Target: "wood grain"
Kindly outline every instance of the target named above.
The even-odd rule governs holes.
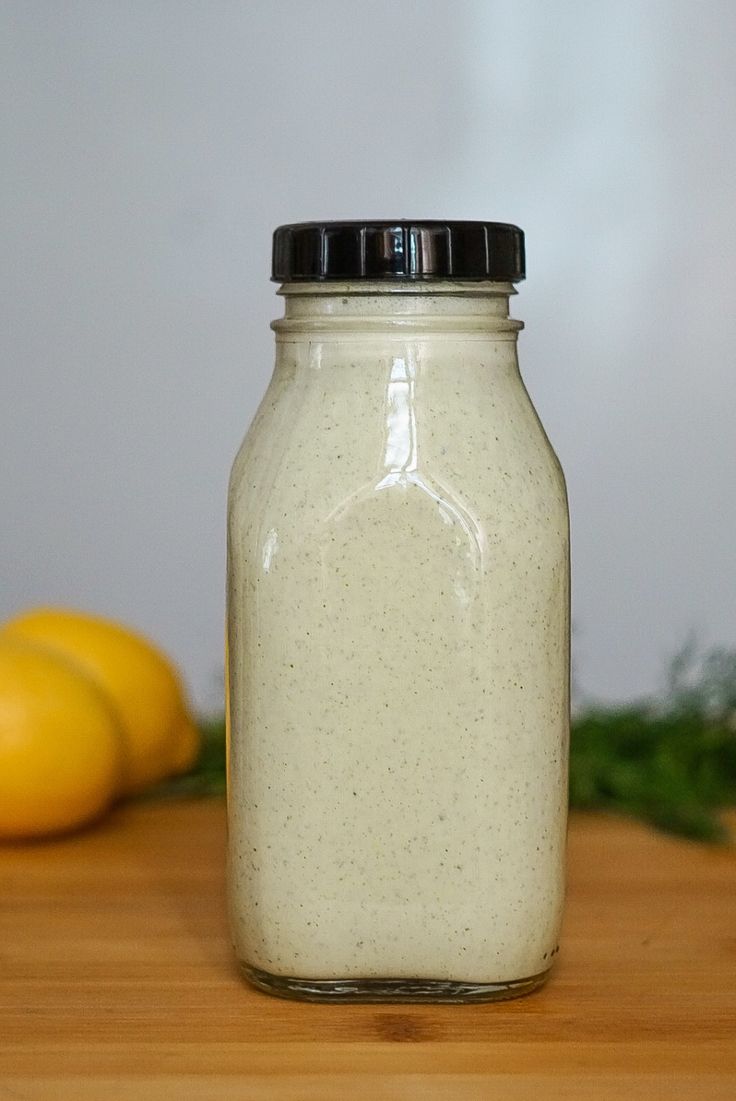
[[[219,799],[196,802],[143,802],[122,807],[94,830],[64,840],[0,849],[0,1099],[32,1101],[216,1101],[334,1101],[529,1099],[729,1099],[736,1097],[736,856],[734,850],[709,848],[665,837],[633,823],[600,816],[574,816],[571,824],[569,900],[560,962],[548,987],[524,1000],[487,1006],[323,1006],[283,1002],[246,987],[234,970],[223,913],[224,809]]]

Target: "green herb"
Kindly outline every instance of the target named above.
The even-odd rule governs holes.
[[[736,805],[736,652],[717,648],[700,657],[691,641],[675,657],[669,668],[665,698],[626,706],[586,706],[573,718],[570,759],[570,804],[575,807],[615,811],[642,819],[661,829],[690,838],[705,841],[727,841],[728,834],[718,815],[720,809]],[[157,794],[214,794],[225,790],[225,721],[218,719],[202,722],[203,747],[195,770],[156,789]]]
[[[638,817],[662,829],[697,840],[724,841],[729,837],[717,811],[736,804],[736,652],[717,647],[700,656],[692,638],[682,647],[669,665],[665,698],[624,707],[586,707],[573,719],[570,762],[570,803],[576,807],[609,809]]]
[[[573,723],[570,760],[570,804],[577,807],[610,809],[633,815],[670,832],[701,840],[725,840],[727,834],[716,813],[718,809],[736,803],[736,737],[732,729],[697,713],[656,713],[646,708],[632,707],[621,710],[605,708],[579,716]]]

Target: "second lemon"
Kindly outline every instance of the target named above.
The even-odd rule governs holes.
[[[70,610],[41,607],[22,614],[4,625],[3,632],[10,636],[44,644],[78,665],[107,695],[114,705],[122,731],[124,744],[124,768],[121,793],[133,793],[175,772],[184,771],[194,762],[199,748],[199,737],[189,712],[182,682],[175,668],[162,652],[145,638],[113,621]]]

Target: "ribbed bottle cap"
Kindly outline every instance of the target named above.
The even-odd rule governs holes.
[[[486,280],[516,282],[525,278],[524,233],[518,227],[503,223],[467,221],[384,221],[315,222],[284,225],[274,231],[272,279],[279,282],[341,280]]]

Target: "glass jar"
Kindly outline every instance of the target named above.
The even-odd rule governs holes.
[[[281,227],[274,236],[274,278],[284,283],[285,316],[276,322],[276,365],[271,383],[235,461],[230,482],[228,558],[229,900],[235,950],[243,973],[258,987],[283,996],[336,1001],[480,1001],[525,994],[543,983],[555,958],[563,903],[569,720],[569,538],[564,476],[518,372],[516,340],[521,323],[509,318],[509,297],[524,274],[522,231],[499,223],[328,223]]]

